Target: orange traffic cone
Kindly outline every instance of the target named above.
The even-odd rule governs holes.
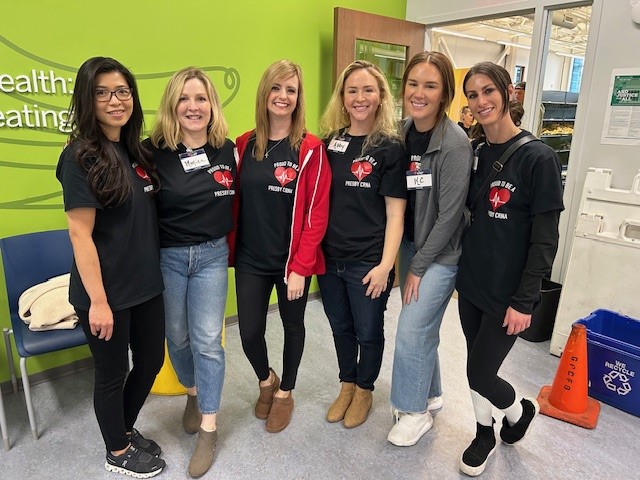
[[[561,358],[552,386],[543,386],[537,398],[541,413],[582,427],[591,429],[596,427],[600,410],[600,402],[588,397],[587,329],[585,325],[577,323],[572,325],[572,329]]]

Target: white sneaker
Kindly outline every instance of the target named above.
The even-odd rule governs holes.
[[[438,396],[434,397],[428,398],[428,408],[427,406],[428,411],[433,411],[441,409],[443,406],[443,397],[441,396]]]
[[[397,446],[411,446],[416,444],[420,439],[433,425],[433,418],[430,412],[428,411],[423,413],[407,413],[397,412],[395,416],[396,422],[388,435],[387,440],[391,443]]]

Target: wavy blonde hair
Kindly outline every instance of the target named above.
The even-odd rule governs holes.
[[[337,80],[332,96],[328,103],[321,120],[321,129],[323,137],[332,136],[344,128],[350,126],[350,118],[344,107],[344,94],[345,84],[350,75],[359,70],[364,69],[376,79],[380,94],[380,104],[375,114],[375,120],[372,131],[368,134],[363,146],[363,151],[379,144],[382,140],[390,138],[402,141],[399,131],[398,122],[395,117],[395,106],[388,82],[385,76],[377,65],[363,60],[356,60],[345,68]]]
[[[170,79],[163,94],[154,126],[151,133],[150,138],[153,145],[159,148],[167,147],[173,151],[177,150],[177,144],[181,142],[183,138],[181,128],[176,111],[185,85],[188,80],[195,79],[201,81],[205,88],[211,107],[211,119],[207,128],[207,142],[218,149],[225,143],[228,132],[228,126],[222,112],[221,103],[215,88],[207,74],[202,70],[195,67],[187,67],[176,72]]]
[[[264,73],[259,83],[256,96],[255,131],[256,140],[253,154],[258,161],[263,160],[267,148],[270,125],[267,104],[269,95],[274,84],[296,75],[299,82],[297,103],[292,115],[291,129],[288,137],[290,145],[295,149],[299,149],[306,131],[305,120],[305,106],[302,73],[300,66],[288,60],[284,59],[276,62],[269,66]]]

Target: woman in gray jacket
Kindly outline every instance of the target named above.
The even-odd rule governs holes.
[[[442,407],[441,387],[438,355],[439,331],[443,315],[454,289],[464,224],[463,211],[467,194],[473,153],[467,135],[445,113],[454,97],[455,81],[451,62],[444,54],[426,51],[418,54],[411,59],[404,74],[402,88],[405,110],[410,117],[405,124],[405,141],[410,158],[407,170],[407,185],[408,193],[404,235],[400,250],[399,268],[403,307],[399,318],[393,368],[391,402],[395,417],[395,423],[388,436],[388,441],[397,446],[412,446],[433,426],[432,411]]]

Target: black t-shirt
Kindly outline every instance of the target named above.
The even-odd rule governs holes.
[[[145,144],[152,154],[161,183],[160,191],[156,197],[161,247],[190,246],[222,237],[233,229],[232,202],[235,191],[236,166],[233,141],[227,140],[220,149],[207,144],[199,149],[194,149],[193,153],[199,153],[202,149],[208,158],[209,166],[192,170],[181,162],[180,155],[188,151],[184,145],[179,144],[176,151],[155,148],[148,139]]]
[[[430,173],[430,165],[422,165],[422,157],[426,152],[429,146],[433,130],[425,132],[418,132],[414,124],[412,123],[406,136],[406,146],[409,157],[409,162],[406,171],[414,171],[421,170],[426,173]],[[416,190],[407,190],[407,205],[405,213],[404,234],[409,241],[414,241],[414,219],[416,199]],[[429,198],[425,198],[425,209]]]
[[[298,152],[293,150],[287,139],[283,141],[269,141],[267,147],[268,155],[261,161],[256,161],[253,152],[256,138],[252,138],[248,143],[243,156],[240,177],[240,210],[239,214],[235,266],[236,270],[263,275],[284,275],[284,270],[288,255],[291,237],[291,226],[295,193],[299,174],[299,163]]]
[[[361,149],[367,136],[352,136],[345,134],[339,138],[349,143],[344,153],[330,149],[330,139],[326,139],[328,158],[332,172],[332,184],[330,198],[330,210],[328,227],[322,245],[326,258],[334,260],[380,262],[383,250],[386,222],[386,212],[385,197],[406,198],[404,171],[407,161],[406,151],[401,143],[386,139],[381,145],[369,149],[363,154]]]
[[[496,175],[487,192],[479,201],[474,213],[474,221],[464,235],[462,254],[459,265],[456,288],[462,295],[484,311],[498,318],[503,317],[512,297],[519,286],[530,246],[532,219],[536,214],[563,209],[562,196],[561,169],[558,157],[552,149],[540,141],[533,141],[519,148],[511,157],[503,170]],[[477,171],[472,173],[467,205],[473,200],[492,169],[492,165],[511,144],[528,133],[524,131],[504,144],[484,145],[480,147]]]
[[[87,174],[78,163],[76,157],[76,144],[72,143],[66,147],[59,159],[56,175],[62,185],[65,211],[77,208],[96,208],[94,229],[92,235],[98,254],[103,283],[110,308],[114,311],[125,309],[142,303],[160,294],[164,290],[159,261],[158,225],[152,184],[146,172],[137,162],[133,161],[124,145],[120,143],[113,143],[122,160],[127,166],[130,173],[133,187],[128,199],[120,206],[104,206],[96,198],[87,181]],[[89,310],[90,300],[81,281],[74,258],[71,273],[69,297],[71,305],[81,310]]]

